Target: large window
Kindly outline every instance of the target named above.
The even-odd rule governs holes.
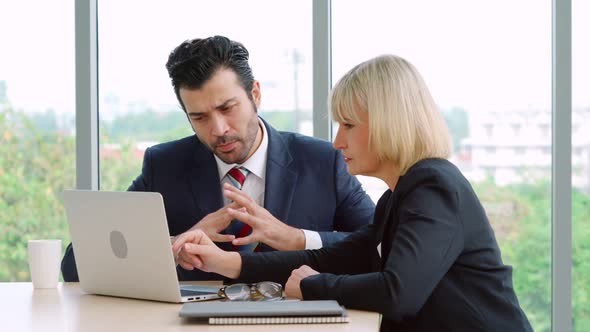
[[[471,182],[485,207],[503,254],[503,260],[514,268],[514,286],[520,302],[536,331],[549,331],[551,327],[551,77],[551,3],[547,1],[476,1],[458,0],[442,1],[420,0],[416,1],[365,1],[361,7],[355,2],[332,1],[333,81],[337,80],[355,64],[380,54],[389,53],[404,57],[415,65],[423,76],[446,119],[453,137],[454,151],[451,159]],[[362,177],[363,185],[375,200],[387,187],[379,181]]]
[[[0,281],[30,281],[27,260],[27,239],[62,238],[64,246],[70,241],[60,194],[64,188],[73,188],[75,184],[74,63],[74,1],[47,2],[23,0],[0,2],[0,40],[2,47],[0,56]]]
[[[162,2],[126,1],[120,2],[98,1],[99,52],[100,176],[101,190],[125,190],[141,170],[141,161],[146,147],[162,142],[181,138],[193,134],[190,126],[175,97],[165,66],[169,53],[184,40],[221,35],[243,43],[250,52],[250,62],[256,79],[261,82],[262,98],[259,114],[277,129],[312,134],[312,20],[311,1],[276,1],[267,0],[254,3],[244,1],[176,1]],[[139,29],[129,29],[130,21]]]
[[[312,8],[331,2],[332,38],[332,73],[334,81],[355,64],[381,53],[394,53],[409,59],[422,72],[452,131],[455,148],[452,161],[457,164],[472,183],[485,206],[502,249],[505,262],[514,266],[515,287],[521,303],[537,332],[551,330],[551,167],[551,156],[555,149],[551,144],[551,6],[569,1],[504,0],[483,2],[466,0],[368,1],[284,1],[258,0],[254,3],[235,0],[218,2],[179,0],[161,2],[98,0],[99,115],[100,181],[102,190],[125,190],[140,170],[142,155],[147,146],[193,134],[176,100],[164,66],[169,52],[184,39],[222,34],[244,43],[250,51],[255,77],[262,82],[263,100],[259,114],[278,129],[312,134],[312,34]],[[0,3],[0,190],[0,281],[27,281],[26,240],[34,238],[61,238],[66,244],[70,241],[59,192],[75,186],[75,113],[87,115],[88,109],[75,109],[74,6],[87,0],[51,2],[25,0]],[[590,109],[588,88],[590,84],[589,3],[583,0],[573,0],[572,118],[573,324],[575,332],[590,329],[588,264],[590,236],[587,213],[590,202],[590,142],[587,138]],[[378,179],[360,178],[372,198],[376,200],[386,188]],[[78,141],[81,149],[91,150],[92,138]],[[93,136],[81,129],[77,138]],[[90,17],[78,17],[84,26]]]
[[[590,2],[583,0],[572,0],[572,183],[573,187],[572,200],[573,257],[572,288],[573,330],[579,332],[590,330],[590,216],[589,212],[590,208],[590,137],[588,133],[590,129],[590,95],[588,91],[590,84],[590,47],[587,42],[590,37]]]

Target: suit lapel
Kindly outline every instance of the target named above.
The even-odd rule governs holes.
[[[292,159],[287,145],[279,133],[262,119],[266,128],[268,136],[268,154],[266,168],[265,191],[264,204],[266,209],[274,216],[278,219],[286,223],[289,213],[294,194],[297,181],[298,173],[289,167],[292,161]]]
[[[194,155],[194,163],[189,174],[188,182],[191,184],[191,188],[194,199],[195,206],[203,212],[203,215],[216,211],[223,206],[223,201],[221,191],[221,185],[217,165],[212,153],[195,137],[197,144]]]

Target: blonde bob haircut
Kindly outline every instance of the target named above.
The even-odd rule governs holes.
[[[399,167],[400,175],[404,175],[411,166],[421,160],[429,158],[449,158],[451,151],[451,139],[445,121],[420,74],[412,64],[400,57],[392,55],[382,55],[359,64],[346,73],[336,84],[330,93],[329,106],[333,118],[340,123],[358,124],[361,122],[355,111],[357,109],[368,113],[369,144],[367,149],[376,153],[380,161],[392,161]]]

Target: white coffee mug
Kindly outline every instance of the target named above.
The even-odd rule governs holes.
[[[55,239],[46,239],[42,240],[28,240],[28,255],[29,269],[34,288],[56,288],[58,284],[61,258],[62,244],[61,240]]]

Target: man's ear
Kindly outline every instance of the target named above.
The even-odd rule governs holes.
[[[257,109],[259,108],[261,100],[261,97],[260,82],[256,80],[254,82],[253,80],[252,90],[251,92],[254,104],[255,104]]]

